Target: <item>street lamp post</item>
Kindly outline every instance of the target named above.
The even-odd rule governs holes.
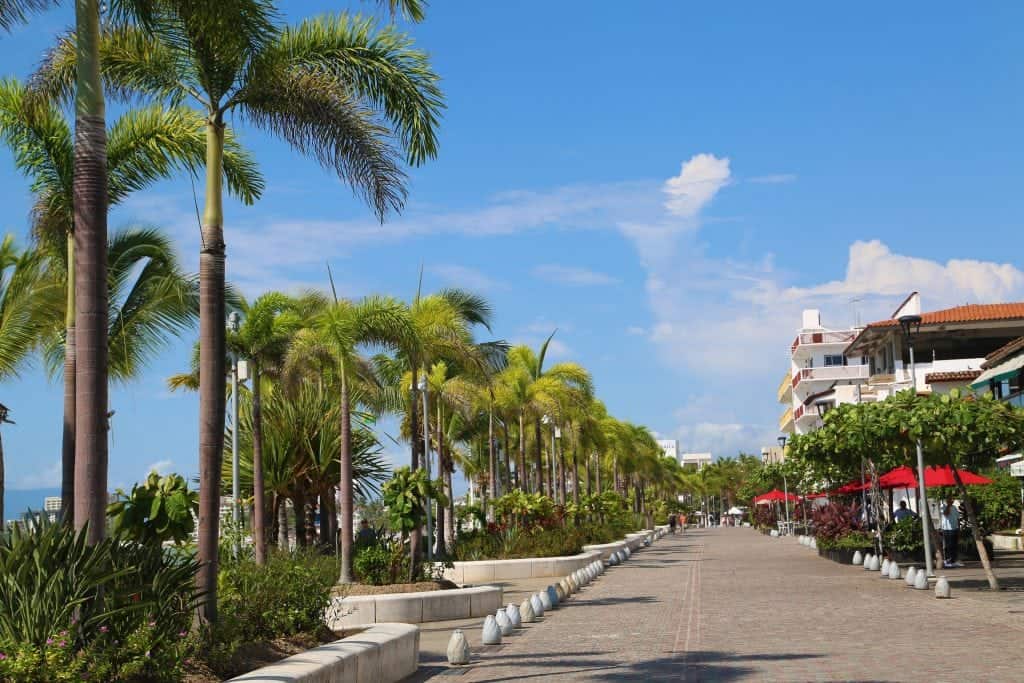
[[[425,469],[428,481],[431,481],[431,450],[429,436],[428,384],[426,376],[420,378],[418,387],[422,394],[423,406],[423,431],[425,462]],[[433,541],[431,500],[428,495],[426,502],[426,534],[427,538],[426,551],[428,562],[432,562],[433,554]]]
[[[234,549],[235,559],[239,556],[240,550],[239,546],[241,534],[239,529],[240,519],[240,508],[239,504],[240,490],[240,467],[238,455],[238,417],[239,407],[238,384],[238,353],[232,350],[231,359],[232,425],[232,437],[231,441],[232,457],[232,520],[235,527],[235,538]],[[239,329],[239,315],[237,311],[231,311],[228,317],[228,327],[231,333],[237,333]]]
[[[787,529],[787,533],[791,532],[788,502],[788,485],[784,471],[785,445],[788,438],[784,435],[778,436],[778,441],[782,454],[782,459],[779,464],[783,464],[782,472],[784,484],[784,498],[786,523]]]
[[[931,549],[930,526],[929,513],[926,494],[922,445],[919,438],[916,442],[916,450],[920,501],[919,510],[923,530],[925,559],[927,576],[934,576],[933,559]],[[912,387],[916,399],[917,394],[915,361],[913,343],[913,335],[919,332],[922,319],[920,315],[904,315],[898,319],[906,342],[908,346]]]

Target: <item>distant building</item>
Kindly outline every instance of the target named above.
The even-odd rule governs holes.
[[[712,462],[712,453],[685,453],[680,456],[680,464],[685,469],[689,469],[700,470]]]
[[[763,464],[774,464],[783,462],[785,458],[784,448],[777,446],[771,447],[763,447],[761,450],[761,458]]]
[[[995,398],[1009,403],[1017,407],[1024,407],[1024,337],[1020,337],[987,355],[981,366],[982,372],[972,383],[972,388],[979,393],[991,393]]]
[[[662,439],[658,439],[657,444],[662,450],[665,457],[669,457],[678,461],[678,456],[679,444],[678,440]]]
[[[44,499],[43,511],[51,522],[55,521],[60,517],[62,509],[62,498],[58,496],[49,496]]]

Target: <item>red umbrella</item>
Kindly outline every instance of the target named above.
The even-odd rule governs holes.
[[[901,466],[879,477],[880,487],[885,488],[917,488],[918,482],[915,471],[907,466]],[[925,468],[925,484],[927,488],[943,486],[952,486],[956,485],[951,466],[940,467],[930,466]],[[957,470],[962,482],[966,485],[984,485],[993,483],[991,479],[962,469]]]
[[[828,492],[822,492],[818,493],[808,494],[803,497],[808,500],[819,499],[828,496]]]
[[[871,487],[869,483],[862,483],[856,480],[836,489],[835,493],[840,494],[845,494],[856,493]]]
[[[787,494],[774,488],[773,490],[755,497],[752,501],[756,504],[765,504],[774,502],[787,500]],[[799,501],[799,497],[794,494],[788,494],[788,500],[796,502]]]

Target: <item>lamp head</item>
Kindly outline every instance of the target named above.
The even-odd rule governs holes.
[[[787,441],[787,436],[783,435],[780,435],[777,440],[780,447],[784,449]]]
[[[922,318],[920,315],[906,315],[898,317],[898,320],[905,338],[909,342],[912,338],[912,336],[917,334],[920,329]]]

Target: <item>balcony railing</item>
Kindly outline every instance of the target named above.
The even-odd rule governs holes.
[[[791,353],[795,353],[799,347],[808,345],[831,344],[849,344],[855,339],[858,333],[856,330],[846,330],[842,331],[828,331],[804,333],[798,334],[791,346]]]
[[[784,412],[780,417],[779,422],[779,431],[783,432],[788,431],[787,428],[794,420],[794,412],[792,408],[787,408]]]
[[[778,402],[783,403],[788,402],[788,396],[792,387],[792,377],[791,373],[786,373],[786,374],[779,386],[777,392]]]
[[[853,365],[851,366],[828,366],[817,368],[803,368],[793,375],[792,386],[797,387],[801,381],[845,381],[869,378],[869,365]]]
[[[811,404],[813,405],[801,405],[796,408],[793,415],[795,421],[798,421],[802,419],[810,419],[824,416],[825,412],[820,406]]]

